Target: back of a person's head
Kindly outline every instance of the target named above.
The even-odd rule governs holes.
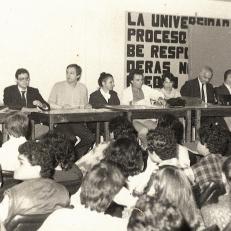
[[[216,154],[220,154],[224,155],[226,152],[227,151],[230,140],[230,133],[222,126],[218,124],[209,124],[209,123],[201,126],[199,130],[199,139],[202,145],[206,144],[206,146],[208,149],[210,153]]]
[[[4,122],[5,123],[5,127],[9,135],[16,137],[16,138],[21,137],[25,137],[28,135],[29,125],[29,121],[28,117],[25,113],[20,112],[12,113],[8,114]]]
[[[109,124],[109,128],[110,132],[114,134],[114,139],[117,139],[123,137],[130,137],[128,138],[133,139],[137,140],[138,134],[133,125],[127,118],[128,117],[123,116],[119,116],[111,120]]]
[[[54,160],[54,166],[57,167],[58,165],[64,170],[66,170],[71,169],[75,161],[74,143],[64,134],[52,132],[49,132],[39,140],[40,142],[45,144],[48,145],[49,149],[49,153],[52,157]]]
[[[115,165],[121,170],[125,177],[132,176],[137,174],[141,172],[144,166],[143,159],[143,153],[141,148],[137,141],[124,137],[116,140],[109,145],[104,151],[105,160]]]
[[[154,187],[155,194],[158,199],[163,200],[167,200],[171,203],[179,208],[184,216],[187,222],[193,227],[199,224],[196,218],[196,211],[197,211],[195,202],[192,190],[190,183],[182,170],[176,167],[172,166],[163,166],[154,176],[151,187]]]
[[[28,141],[23,144],[19,146],[18,151],[19,151],[19,155],[22,155],[26,157],[32,166],[36,166],[37,165],[41,167],[40,174],[41,177],[44,178],[52,178],[54,174],[54,166],[53,159],[49,154],[49,149],[48,145],[43,144],[39,142],[33,141]]]
[[[167,128],[161,127],[157,127],[157,128],[153,130],[149,130],[148,134],[147,135],[147,150],[151,153],[155,152],[159,157],[162,160],[166,160],[174,158],[178,157],[177,156],[177,142],[173,131],[166,127]]]
[[[155,197],[147,196],[149,195],[145,195],[140,197],[135,206],[129,219],[127,230],[130,231],[187,231],[191,230],[189,226],[184,219],[179,209],[174,206],[167,201],[169,200],[160,201]]]
[[[158,120],[158,124],[157,127],[161,127],[168,128],[173,130],[178,144],[181,144],[183,140],[183,136],[184,130],[183,125],[179,120],[178,118],[171,114],[165,113],[167,114],[163,114]]]
[[[85,207],[98,212],[104,212],[108,207],[112,201],[114,197],[121,189],[125,183],[125,178],[119,169],[114,165],[104,161],[94,166],[86,175],[81,186],[81,190],[80,197],[81,202]]]

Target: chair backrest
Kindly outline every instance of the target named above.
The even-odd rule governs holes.
[[[208,183],[203,192],[201,192],[200,197],[198,203],[199,201],[199,206],[200,208],[205,205],[207,204],[216,203],[218,202],[218,197],[223,194],[225,193],[225,188],[223,184],[219,182],[216,182],[212,181]]]
[[[12,218],[5,226],[7,231],[35,231],[40,228],[40,227],[43,223],[45,220],[50,214],[37,214],[35,215],[17,215]]]

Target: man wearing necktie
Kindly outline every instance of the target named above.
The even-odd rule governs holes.
[[[191,97],[195,97],[200,98],[203,102],[208,103],[214,103],[215,101],[214,93],[214,89],[212,85],[210,82],[213,76],[213,71],[210,67],[206,66],[202,68],[197,78],[187,81],[185,83],[182,87],[180,91],[180,92],[182,96]]]
[[[4,89],[4,98],[3,100],[5,105],[12,109],[16,109],[19,110],[23,108],[23,107],[30,108],[40,107],[40,108],[45,110],[49,110],[50,106],[49,105],[43,98],[39,92],[39,90],[35,88],[33,88],[29,86],[30,80],[30,76],[29,72],[25,69],[21,68],[16,71],[15,75],[16,81],[16,85],[9,86]]]
[[[210,103],[214,104],[215,102],[215,92],[213,86],[210,82],[213,76],[213,71],[211,67],[207,66],[206,66],[201,69],[201,70],[197,78],[190,80],[186,81],[184,85],[182,87],[180,91],[180,92],[182,96],[200,98],[205,104]],[[222,117],[209,117],[211,118],[206,117],[202,117],[201,119],[201,123],[217,123],[221,124],[226,127],[226,123]],[[192,113],[192,123],[194,123],[195,115],[196,114]]]

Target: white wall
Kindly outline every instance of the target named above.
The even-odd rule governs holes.
[[[100,72],[105,71],[114,75],[116,86],[115,90],[119,92],[124,88],[125,26],[125,11],[131,11],[161,13],[183,15],[198,15],[207,17],[230,18],[231,3],[219,1],[197,0],[128,0],[19,0],[0,0],[0,99],[2,101],[2,94],[5,87],[14,83],[14,75],[17,68],[24,67],[28,69],[31,75],[31,86],[38,87],[45,99],[48,98],[50,90],[55,82],[65,79],[65,69],[68,64],[73,63],[77,63],[81,65],[83,69],[82,82],[86,84],[90,93],[97,88],[97,80]]]

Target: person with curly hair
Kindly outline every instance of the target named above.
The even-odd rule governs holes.
[[[149,230],[157,231],[161,230],[162,231],[187,231],[191,230],[189,226],[178,208],[174,206],[166,200],[159,200],[155,197],[150,196],[148,195],[144,195],[138,200],[135,207],[132,212],[131,216],[130,216],[127,228],[128,231],[151,231]]]
[[[223,127],[218,124],[211,124],[203,126],[199,129],[199,140],[197,146],[197,150],[199,154],[203,155],[203,158],[199,162],[195,164],[191,167],[194,175],[194,182],[199,185],[201,192],[209,181],[222,182],[222,169],[223,157],[222,157],[225,153],[228,147],[229,139],[227,132]]]
[[[115,200],[116,203],[122,205],[126,207],[130,207],[134,205],[137,199],[137,196],[142,193],[144,188],[146,185],[149,178],[150,173],[149,169],[145,168],[145,163],[143,158],[144,152],[140,146],[137,141],[132,140],[126,137],[122,138],[119,138],[113,142],[104,150],[105,160],[113,164],[119,168],[127,179],[126,183],[126,187],[123,187],[120,192],[116,195]]]
[[[57,183],[52,179],[54,172],[54,167],[53,158],[49,154],[49,146],[33,141],[29,141],[22,144],[19,148],[19,158],[20,166],[15,170],[14,175],[14,179],[24,180],[24,182],[14,186],[10,188],[5,191],[3,200],[0,205],[0,222],[4,222],[5,224],[13,217],[18,214],[22,215],[39,214],[43,214],[50,213],[57,209],[68,206],[70,202],[69,194],[65,187]]]
[[[148,150],[150,159],[154,162],[161,165],[166,163],[168,164],[172,163],[173,165],[177,165],[179,164],[177,158],[177,142],[173,131],[166,127],[158,127],[154,130],[150,130],[147,135],[148,146],[147,149]]]
[[[54,161],[55,173],[53,177],[53,179],[57,182],[73,181],[74,180],[77,182],[81,183],[82,179],[82,173],[81,171],[75,163],[75,159],[74,142],[68,138],[65,134],[50,132],[49,132],[38,141],[49,146],[49,153],[52,157]]]
[[[125,138],[120,138],[111,143],[104,151],[105,159],[107,161],[114,164],[116,166],[121,170],[125,177],[133,176],[138,174],[139,173],[143,170],[143,160],[142,156],[143,156],[142,150],[138,143],[128,138],[124,137]]]
[[[181,97],[181,95],[179,91],[177,89],[176,91],[178,78],[174,76],[171,72],[164,72],[162,76],[162,88],[160,90],[163,94],[165,99],[167,100],[168,99]]]
[[[163,114],[158,120],[158,121],[157,127],[162,127],[170,129],[173,131],[177,142],[177,157],[182,167],[189,167],[190,165],[189,151],[188,150],[185,146],[182,145],[183,139],[184,128],[182,123],[180,122],[178,118],[171,114],[167,113],[165,114]]]
[[[125,184],[125,178],[122,172],[115,166],[107,162],[101,162],[93,167],[86,175],[83,182],[81,186],[81,190],[77,193],[79,196],[79,204],[73,209],[60,209],[51,214],[43,224],[40,228],[39,231],[57,230],[56,231],[66,230],[70,231],[79,230],[89,231],[94,230],[100,230],[121,231],[126,230],[127,220],[111,216],[104,213],[108,207],[111,203],[115,196]]]

